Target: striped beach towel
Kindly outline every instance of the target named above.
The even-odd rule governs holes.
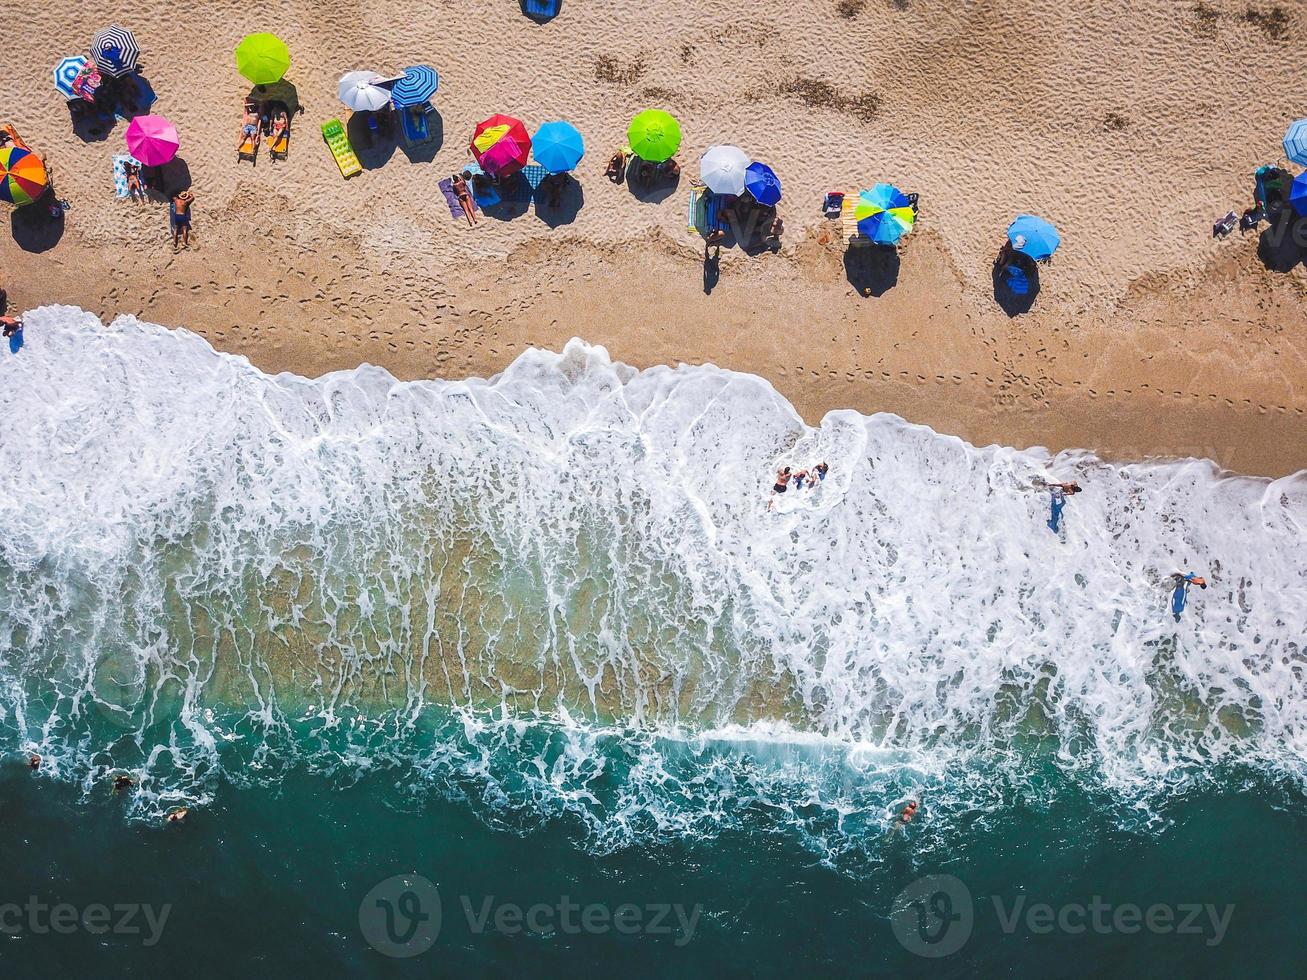
[[[845,194],[843,201],[841,217],[843,235],[848,244],[865,244],[870,242],[869,238],[861,233],[857,227],[856,209],[858,194]]]
[[[129,197],[127,177],[125,166],[129,162],[141,167],[140,163],[128,154],[116,154],[113,158],[113,181],[115,196],[119,199],[125,199]]]

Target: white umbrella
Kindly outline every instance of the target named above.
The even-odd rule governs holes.
[[[342,102],[354,111],[376,111],[384,107],[391,100],[391,92],[379,83],[390,81],[374,71],[354,71],[346,74],[340,79],[338,93]]]
[[[740,148],[729,145],[715,145],[709,147],[700,158],[700,178],[714,193],[738,195],[744,192],[746,171],[751,162],[749,156]]]

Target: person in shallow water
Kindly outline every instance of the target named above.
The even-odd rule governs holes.
[[[179,806],[168,811],[165,817],[166,824],[180,824],[185,820],[189,813],[189,808]]]
[[[1068,483],[1049,483],[1045,485],[1051,492],[1051,516],[1047,523],[1050,529],[1055,533],[1059,531],[1062,511],[1065,505],[1066,497],[1081,492],[1081,488],[1074,482]]]
[[[1171,577],[1174,583],[1174,587],[1172,595],[1172,610],[1175,621],[1179,622],[1182,613],[1187,603],[1187,594],[1189,585],[1196,585],[1205,590],[1207,586],[1206,580],[1192,572],[1186,573],[1174,572]]]
[[[30,769],[35,770],[39,769],[41,765],[41,756],[37,754],[31,754],[29,757],[28,764]]]
[[[916,800],[909,800],[907,804],[894,820],[891,829],[892,832],[898,832],[908,825],[917,814],[918,808],[918,804]]]
[[[789,482],[793,476],[792,469],[788,466],[784,466],[778,471],[771,498],[769,499],[768,508],[770,511],[775,501],[775,496],[786,492],[788,487]]]
[[[135,783],[131,776],[121,773],[114,776],[112,783],[113,792],[118,792],[133,787]]]

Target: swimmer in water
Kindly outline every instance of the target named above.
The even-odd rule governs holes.
[[[132,787],[136,784],[132,777],[126,774],[121,773],[113,777],[112,785],[113,791],[118,792]]]
[[[39,769],[43,760],[39,754],[31,754],[29,757],[28,764],[30,769],[35,770]]]
[[[167,812],[165,819],[166,823],[173,824],[178,824],[184,821],[190,812],[187,807],[177,807]]]
[[[810,488],[815,486],[818,482],[823,482],[826,477],[829,468],[827,463],[823,461],[813,469],[809,479]]]
[[[1206,580],[1192,572],[1186,573],[1174,572],[1171,577],[1174,584],[1172,596],[1172,610],[1175,621],[1179,622],[1183,611],[1187,603],[1187,594],[1189,585],[1196,585],[1205,590],[1207,586]]]
[[[918,804],[916,800],[909,800],[907,804],[894,820],[891,829],[891,833],[898,832],[908,825],[917,814],[918,810]]]
[[[1046,523],[1055,534],[1060,530],[1060,520],[1066,497],[1081,492],[1081,488],[1074,482],[1068,483],[1045,483],[1046,488],[1051,492],[1051,517]]]

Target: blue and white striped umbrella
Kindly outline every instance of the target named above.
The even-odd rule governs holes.
[[[1286,132],[1283,142],[1285,154],[1290,161],[1298,164],[1307,165],[1307,118],[1296,120],[1291,124]]]
[[[86,57],[78,55],[66,57],[60,62],[53,72],[55,88],[69,100],[80,98],[73,88],[73,83],[82,69],[87,63]]]
[[[391,89],[392,101],[397,108],[418,105],[428,101],[438,88],[438,74],[434,68],[424,65],[415,65],[406,68],[402,77]]]
[[[116,25],[111,25],[95,35],[92,41],[91,56],[102,73],[111,77],[119,77],[135,70],[139,60],[139,47],[131,31]]]

